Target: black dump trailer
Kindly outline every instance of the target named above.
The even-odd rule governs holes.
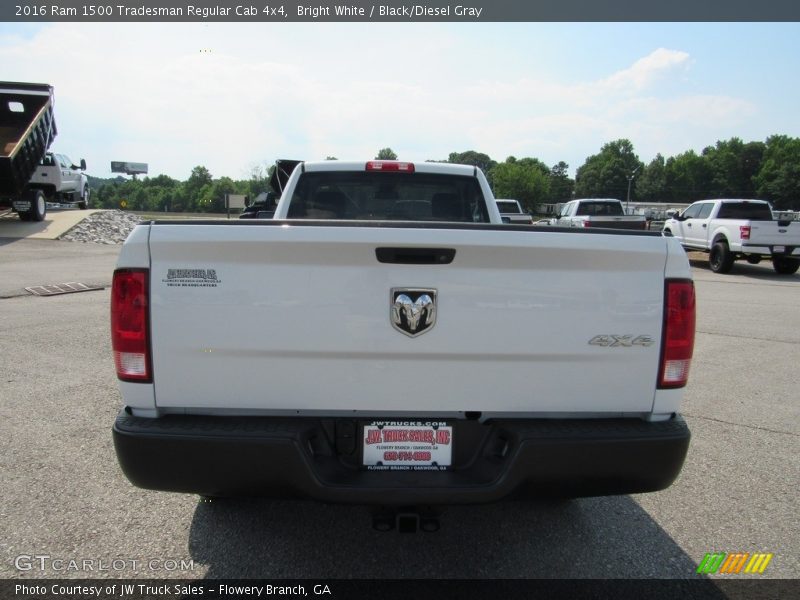
[[[30,180],[54,139],[57,133],[53,109],[53,87],[47,84],[0,82],[0,205],[12,206],[22,220],[43,221],[46,211],[46,199],[43,191],[29,186]]]
[[[298,160],[284,159],[277,159],[269,179],[269,190],[258,195],[252,203],[247,206],[239,217],[241,219],[269,219],[273,218],[278,202],[287,183],[289,178],[296,166],[302,162]]]

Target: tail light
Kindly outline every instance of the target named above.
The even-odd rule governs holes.
[[[120,269],[114,272],[111,295],[111,332],[113,353],[118,378],[124,381],[150,383],[152,379],[149,332],[149,308],[148,269]]]
[[[740,236],[742,240],[750,240],[751,226],[747,225],[748,226],[740,226]]]
[[[664,326],[662,336],[662,344],[658,388],[677,388],[685,386],[687,382],[694,344],[696,315],[695,302],[695,294],[693,282],[689,280],[667,280],[666,285],[664,307]]]
[[[395,172],[414,173],[415,171],[415,167],[414,163],[393,161],[384,161],[367,161],[365,169],[367,171]]]

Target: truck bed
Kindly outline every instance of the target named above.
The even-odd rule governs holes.
[[[57,131],[53,113],[53,87],[46,84],[39,84],[8,82],[0,82],[0,196],[14,196],[20,194],[28,183],[39,162],[45,154],[56,135]]]

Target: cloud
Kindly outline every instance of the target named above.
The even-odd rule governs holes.
[[[86,157],[93,174],[106,176],[110,160],[149,162],[152,174],[165,173],[184,179],[198,163],[207,166],[214,176],[244,177],[252,163],[283,157],[312,159],[372,157],[380,147],[391,146],[402,159],[416,160],[445,158],[449,152],[476,149],[501,160],[509,155],[538,157],[551,164],[564,159],[574,168],[607,141],[629,136],[637,147],[664,152],[678,129],[690,127],[709,132],[711,144],[719,127],[733,127],[758,113],[754,106],[739,98],[686,91],[681,81],[693,59],[684,51],[659,48],[610,74],[597,73],[595,79],[577,80],[567,72],[554,76],[518,76],[537,62],[517,55],[495,69],[475,70],[468,59],[474,31],[427,24],[365,27],[325,24],[268,26],[181,24],[51,24],[24,38],[17,34],[0,37],[0,58],[9,80],[46,81],[56,86],[57,147],[69,155]]]
[[[691,62],[690,54],[682,51],[660,48],[608,76],[586,81],[565,82],[525,78],[514,81],[481,81],[468,92],[485,104],[497,107],[493,119],[477,129],[477,138],[488,140],[489,151],[501,150],[499,156],[514,155],[587,156],[597,152],[602,144],[613,139],[629,138],[644,156],[661,152],[681,152],[689,148],[670,142],[677,139],[682,145],[691,140],[689,147],[696,146],[699,133],[708,136],[702,144],[712,143],[720,129],[730,129],[747,122],[759,113],[750,101],[724,95],[699,94],[686,91],[681,75]],[[660,96],[652,92],[661,83]],[[573,161],[571,167],[580,166]]]
[[[677,67],[689,65],[690,56],[686,52],[661,48],[659,48],[646,56],[638,60],[628,68],[618,71],[607,78],[598,82],[597,86],[618,90],[634,92],[643,90],[660,77],[665,76],[667,72],[672,71]]]

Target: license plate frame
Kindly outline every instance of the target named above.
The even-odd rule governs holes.
[[[412,419],[376,419],[372,421],[363,422],[360,427],[359,463],[361,469],[372,471],[447,471],[453,469],[453,459],[454,427],[452,423],[444,420]]]
[[[782,245],[775,245],[777,246],[773,246],[773,254],[785,254],[786,250],[786,247]]]

